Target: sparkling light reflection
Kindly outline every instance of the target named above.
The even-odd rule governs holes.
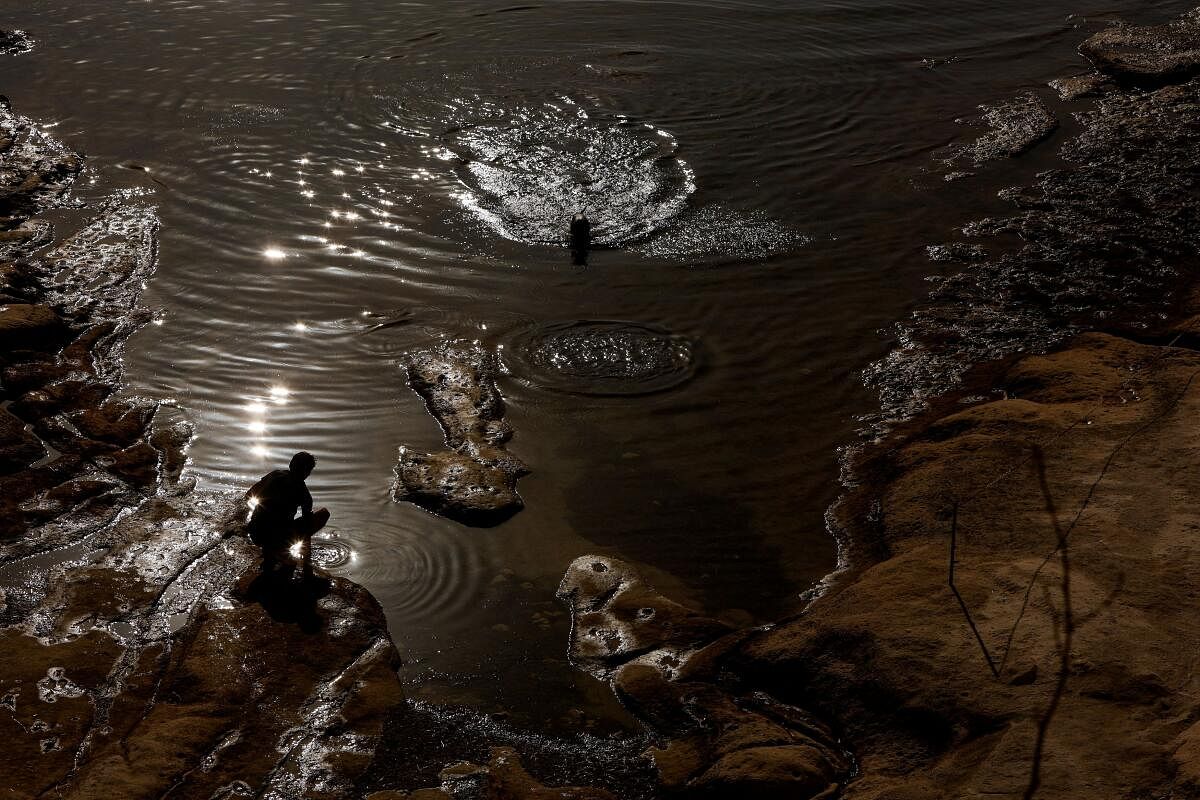
[[[267,248],[262,253],[263,256],[270,260],[279,260],[287,257],[287,253],[277,248]]]

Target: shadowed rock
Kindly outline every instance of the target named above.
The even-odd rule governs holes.
[[[1148,26],[1118,25],[1096,33],[1080,45],[1079,52],[1091,61],[1100,71],[1124,81],[1143,84],[1161,84],[1185,80],[1200,73],[1200,8],[1164,25]]]
[[[420,396],[443,430],[448,450],[431,453],[418,453],[401,446],[392,494],[396,501],[410,501],[422,507],[465,524],[480,526],[497,525],[524,507],[516,488],[516,480],[529,472],[528,466],[503,448],[513,432],[504,419],[504,403],[495,384],[496,356],[468,342],[450,342],[431,350],[410,354],[405,362],[410,387]]]
[[[1106,76],[1092,72],[1053,80],[1048,85],[1056,91],[1061,99],[1071,101],[1100,95],[1113,87],[1113,84]]]
[[[783,703],[741,681],[722,666],[723,656],[745,636],[732,633],[729,627],[662,596],[642,580],[628,564],[605,556],[581,556],[570,565],[557,593],[572,612],[571,661],[597,677],[607,679],[625,706],[665,741],[663,746],[650,750],[658,770],[659,786],[673,796],[704,798],[750,797],[767,799],[830,797],[850,774],[851,764],[827,727],[802,710]]]
[[[559,585],[557,596],[571,609],[572,621],[569,653],[573,663],[598,678],[610,678],[617,667],[636,658],[645,657],[669,669],[680,664],[685,654],[731,631],[726,624],[706,617],[661,595],[651,587],[625,562],[602,556],[583,556],[573,561]]]
[[[990,161],[1022,154],[1047,137],[1057,129],[1059,123],[1034,92],[1026,92],[1006,102],[993,105],[981,105],[983,123],[988,127],[989,131],[969,145],[960,147],[951,160],[968,159],[978,166]]]

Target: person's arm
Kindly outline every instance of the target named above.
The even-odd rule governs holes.
[[[261,497],[260,493],[266,480],[266,477],[261,479],[249,489],[245,493],[244,498],[249,502],[253,498],[256,500]]]
[[[306,523],[311,519],[313,504],[313,500],[309,491],[305,483],[301,482],[300,486],[301,490],[301,500],[300,505],[302,518]]]

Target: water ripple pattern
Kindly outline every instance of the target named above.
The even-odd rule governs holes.
[[[695,178],[689,166],[675,154],[679,145],[669,132],[624,117],[590,113],[579,105],[565,98],[538,108],[508,110],[485,103],[479,110],[495,118],[466,124],[444,137],[448,156],[457,159],[462,188],[456,195],[460,202],[500,235],[526,243],[563,244],[567,223],[574,214],[584,210],[592,221],[593,243],[602,246],[620,246],[650,236],[679,216],[695,189]]]
[[[697,361],[693,343],[686,338],[654,327],[619,321],[588,321],[584,320],[540,325],[518,332],[502,352],[505,367],[515,375],[539,387],[590,395],[633,395],[653,393],[674,387],[686,381],[695,373]]]

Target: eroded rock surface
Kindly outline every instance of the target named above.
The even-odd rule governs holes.
[[[513,432],[504,418],[504,404],[495,383],[497,368],[495,355],[472,343],[458,341],[409,355],[405,362],[410,387],[420,396],[443,430],[448,450],[421,454],[402,446],[392,492],[395,500],[412,502],[429,510],[472,526],[492,526],[506,520],[523,507],[515,482],[530,471],[521,460],[504,449]]]
[[[1079,51],[1104,73],[1123,80],[1143,84],[1159,84],[1187,79],[1200,73],[1200,8],[1168,24],[1156,26],[1117,25],[1094,35],[1080,45]]]
[[[833,795],[850,775],[851,763],[827,726],[797,706],[787,705],[728,670],[726,656],[745,635],[662,596],[645,583],[629,565],[608,557],[584,556],[572,563],[557,592],[573,613],[570,654],[574,664],[609,682],[625,705],[664,741],[650,752],[657,766],[659,786],[670,795],[705,798],[748,797],[771,799],[827,797]]]

